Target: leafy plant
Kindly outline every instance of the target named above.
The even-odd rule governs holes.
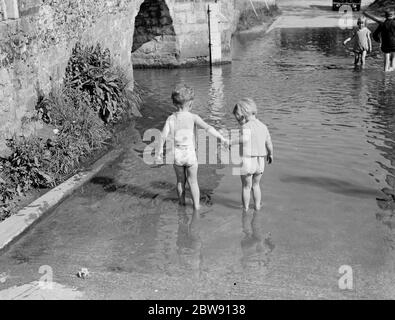
[[[57,138],[52,141],[47,141],[48,148],[51,153],[51,170],[56,175],[64,175],[72,172],[83,157],[89,156],[92,152],[101,148],[105,145],[105,141],[110,138],[110,133],[91,106],[91,102],[89,96],[85,93],[79,90],[65,87],[60,89],[54,89],[46,100],[46,104],[51,113],[51,124],[59,130]]]
[[[95,47],[84,47],[77,43],[73,50],[71,57],[66,68],[65,85],[74,88],[81,90],[89,94],[94,110],[98,112],[103,121],[107,123],[111,121],[116,121],[119,117],[123,110],[122,105],[126,103],[124,91],[127,84],[116,69],[112,67],[110,52],[108,49],[103,50],[99,44]]]
[[[32,188],[53,187],[55,182],[52,176],[47,172],[48,164],[48,160],[44,159],[47,150],[45,144],[42,139],[33,136],[28,138],[23,137],[15,137],[7,140],[7,144],[12,153],[6,158],[0,158],[0,221],[11,215],[12,210],[16,207],[15,198],[23,195]]]
[[[53,178],[46,172],[46,160],[44,158],[46,146],[42,139],[34,136],[28,137],[20,136],[22,137],[16,138],[8,139],[7,144],[11,151],[11,155],[3,162],[3,169],[7,174],[8,179],[13,183],[16,193],[19,195],[27,191],[32,187],[49,187],[53,186],[54,182]]]
[[[10,216],[11,212],[10,204],[14,197],[16,191],[15,190],[12,186],[11,182],[4,178],[0,176],[0,221],[1,221]],[[0,172],[4,171],[3,170],[3,168],[1,164],[0,166]]]

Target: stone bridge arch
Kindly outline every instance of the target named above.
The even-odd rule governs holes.
[[[135,19],[133,38],[132,55],[132,61],[134,68],[155,67],[162,67],[179,64],[180,51],[174,26],[174,22],[168,5],[165,0],[143,0]]]

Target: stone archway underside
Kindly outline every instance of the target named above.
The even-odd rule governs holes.
[[[142,4],[135,20],[135,28],[133,37],[132,60],[134,67],[146,67],[174,65],[178,63],[179,55],[179,50],[177,47],[177,39],[173,24],[173,20],[170,15],[169,9],[164,0],[145,0]]]

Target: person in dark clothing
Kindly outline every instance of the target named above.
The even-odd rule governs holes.
[[[384,71],[395,71],[395,24],[394,13],[387,11],[386,14],[386,20],[382,23],[379,26],[373,34],[373,38],[377,41],[381,41],[381,49],[384,54]]]
[[[373,34],[373,39],[378,42],[381,42],[381,49],[384,54],[384,69],[386,72],[395,70],[395,19],[394,11],[387,10],[385,13],[386,20],[384,22],[373,16],[365,12],[364,14],[369,18],[379,23],[379,26]]]

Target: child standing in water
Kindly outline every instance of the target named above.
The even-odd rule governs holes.
[[[196,154],[195,135],[195,130],[196,126],[206,130],[207,132],[216,137],[226,144],[228,144],[228,140],[223,137],[219,132],[205,122],[197,115],[190,112],[192,108],[194,97],[194,90],[186,85],[178,85],[172,94],[172,100],[175,107],[179,110],[171,115],[167,120],[163,130],[159,147],[160,153],[157,160],[161,160],[163,156],[163,147],[169,134],[173,135],[174,141],[174,167],[177,179],[177,189],[179,200],[181,205],[185,205],[185,191],[186,183],[188,182],[191,192],[193,202],[194,210],[200,210],[200,193],[197,176],[198,170],[198,162]]]
[[[343,44],[344,46],[352,40],[354,40],[353,45],[353,49],[355,56],[354,65],[358,65],[359,61],[361,61],[361,66],[365,66],[367,52],[369,54],[372,50],[371,32],[365,25],[365,20],[361,16],[357,22],[357,28],[352,35],[352,36],[346,39]]]
[[[254,210],[260,211],[261,207],[261,195],[260,182],[265,169],[265,160],[270,164],[274,161],[273,145],[270,134],[266,125],[256,118],[257,112],[257,107],[254,101],[249,98],[244,98],[238,102],[234,108],[233,114],[241,127],[240,138],[231,141],[231,144],[241,144],[242,148],[241,160],[242,160],[240,175],[242,183],[242,194],[243,210],[248,211],[250,203],[251,191],[252,189],[255,205]]]

